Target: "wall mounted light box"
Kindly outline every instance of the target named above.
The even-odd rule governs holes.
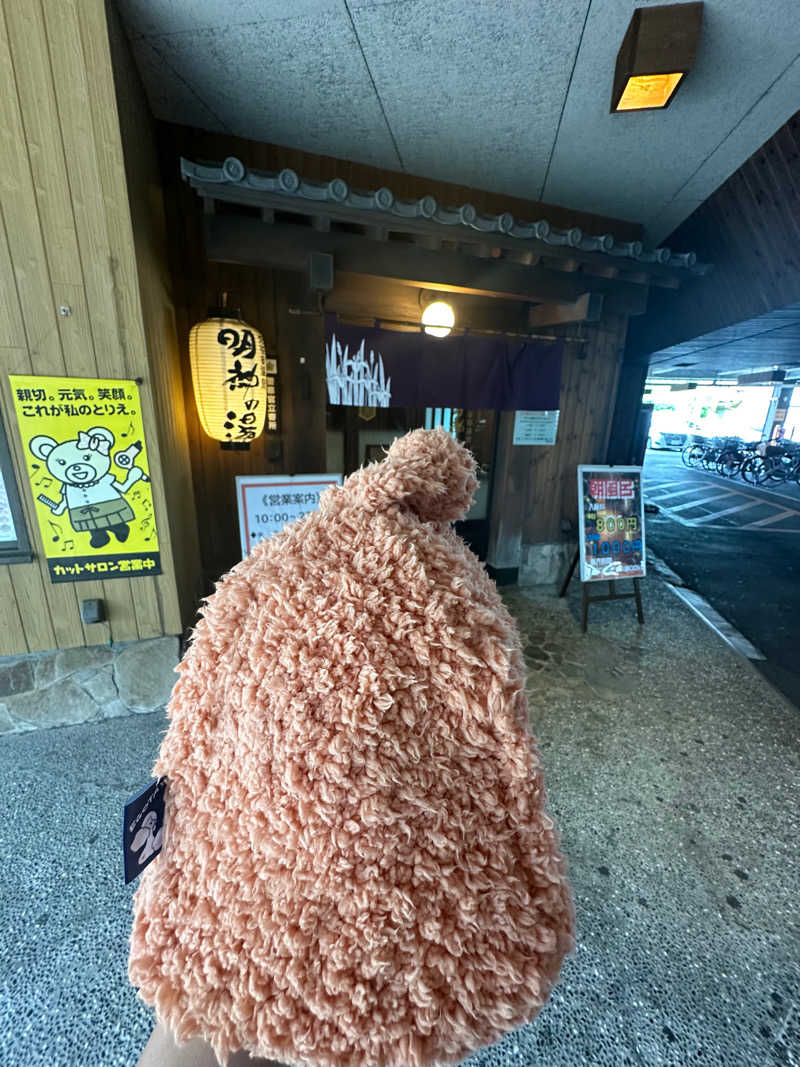
[[[635,9],[618,53],[610,109],[612,113],[647,110],[663,110],[671,103],[695,61],[703,13],[703,2],[693,2]]]

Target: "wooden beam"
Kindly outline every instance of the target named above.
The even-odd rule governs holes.
[[[602,277],[612,279],[619,275],[619,271],[618,267],[610,265],[602,265],[583,263],[582,270],[584,274],[595,277]]]
[[[567,257],[561,258],[551,257],[549,254],[541,257],[541,262],[550,269],[566,272],[576,272],[582,264],[577,257]]]
[[[579,322],[596,322],[600,320],[603,308],[603,294],[586,292],[574,302],[567,304],[556,304],[552,303],[544,304],[531,308],[528,315],[528,326],[533,327],[540,327]]]
[[[282,223],[271,226],[253,218],[215,214],[204,218],[207,256],[210,260],[284,270],[305,271],[308,253],[313,250],[334,254],[336,272],[392,278],[412,286],[532,302],[573,302],[589,288],[607,294],[606,310],[616,314],[640,315],[646,308],[647,288],[601,278],[588,280],[581,275],[549,270],[540,266],[527,267],[502,260],[483,260],[450,252],[425,250],[399,241],[374,242],[363,236],[339,232],[319,233],[307,228]]]
[[[523,264],[529,266],[533,266],[538,264],[542,257],[537,253],[529,249],[517,251],[507,251],[505,257],[510,262]]]
[[[580,263],[601,267],[609,265],[609,255],[603,252],[589,251],[566,244],[550,244],[545,241],[522,239],[501,233],[487,233],[461,226],[447,227],[429,219],[383,215],[376,213],[375,223],[391,230],[412,234],[437,236],[444,241],[450,235],[467,248],[472,245],[488,244],[511,252],[527,248],[552,260],[576,260]],[[200,196],[212,197],[220,201],[260,207],[266,206],[278,211],[293,211],[298,214],[329,215],[336,221],[349,221],[363,225],[367,220],[362,209],[322,202],[313,204],[284,195],[246,189],[239,185],[193,184]],[[663,275],[689,279],[694,276],[684,269],[667,266],[656,262],[644,263],[621,256],[618,261],[623,270],[626,264],[648,275]]]
[[[629,271],[624,269],[620,271],[618,276],[621,281],[632,284],[649,284],[650,279],[648,274],[640,271]]]
[[[424,303],[438,295],[434,290],[424,294],[425,299],[421,301],[421,294],[418,288],[389,279],[336,272],[334,288],[325,296],[325,310],[336,312],[341,318],[369,322],[377,320],[389,320],[419,323]],[[447,293],[447,299],[454,309],[457,329],[486,330],[505,332],[524,333],[528,329],[526,316],[527,308],[526,304],[484,298],[457,293]]]
[[[435,251],[441,249],[441,237],[434,234],[420,234],[414,236],[413,243],[419,247]]]

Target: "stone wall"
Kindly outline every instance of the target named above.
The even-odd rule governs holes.
[[[25,731],[46,727],[69,725],[123,715],[154,711],[167,703],[176,678],[174,671],[179,659],[179,637],[167,636],[149,640],[104,646],[84,647],[12,657],[0,657],[0,733]]]

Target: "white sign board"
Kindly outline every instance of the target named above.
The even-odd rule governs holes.
[[[249,554],[255,544],[281,530],[286,525],[317,509],[320,494],[332,484],[342,485],[342,474],[289,475],[252,475],[235,477],[241,542],[243,557]]]
[[[559,411],[554,409],[549,411],[519,411],[515,412],[513,436],[513,445],[555,445],[557,431]]]

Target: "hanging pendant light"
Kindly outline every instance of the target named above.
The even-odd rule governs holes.
[[[222,443],[226,448],[245,448],[263,432],[267,410],[267,373],[265,348],[262,334],[242,320],[240,310],[227,307],[227,294],[223,293],[218,307],[209,309],[207,319],[191,328],[189,343],[190,361],[194,394],[201,425],[206,434]]]

